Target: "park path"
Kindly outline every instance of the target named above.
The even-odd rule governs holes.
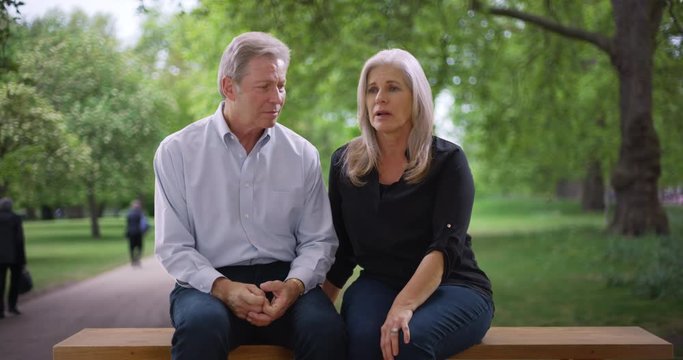
[[[162,268],[154,257],[149,257],[142,260],[140,268],[125,265],[92,278],[24,300],[20,295],[18,307],[22,314],[18,316],[7,314],[5,319],[0,320],[0,360],[52,360],[52,345],[87,327],[170,327],[168,294],[173,285],[173,280]]]

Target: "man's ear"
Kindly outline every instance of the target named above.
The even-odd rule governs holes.
[[[237,85],[233,82],[232,78],[225,76],[221,81],[221,88],[224,96],[228,99],[235,102],[237,90]]]

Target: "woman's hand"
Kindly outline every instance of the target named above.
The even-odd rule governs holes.
[[[409,322],[413,315],[413,311],[410,308],[393,305],[388,313],[385,321],[381,328],[381,337],[380,344],[384,360],[393,360],[399,353],[400,332],[402,331],[403,335],[403,342],[407,345],[410,341],[410,335]]]

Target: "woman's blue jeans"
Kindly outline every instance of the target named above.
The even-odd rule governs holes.
[[[426,302],[415,311],[409,323],[411,338],[410,344],[404,344],[402,332],[399,336],[400,340],[399,354],[395,359],[443,359],[458,353],[480,342],[490,327],[494,310],[492,301],[475,290],[463,286],[441,285]],[[342,316],[346,323],[349,340],[349,359],[359,360],[364,359],[381,360],[380,329],[393,302],[399,291],[378,280],[361,275],[345,292],[342,305]]]
[[[283,316],[266,327],[256,327],[238,318],[217,298],[192,288],[187,288],[176,285],[170,296],[172,322],[176,330],[172,340],[172,358],[177,360],[182,359],[223,360],[227,358],[229,351],[243,344],[269,344],[283,346],[293,350],[296,359],[346,359],[346,335],[343,322],[333,305],[320,288],[313,289],[298,299]],[[278,262],[264,265],[240,266],[225,267],[218,270],[231,280],[258,285],[265,281],[285,278],[289,270],[289,263]]]

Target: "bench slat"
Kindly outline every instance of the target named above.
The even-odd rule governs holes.
[[[584,359],[673,359],[673,345],[639,327],[492,327],[481,344],[477,345],[454,357],[452,359]],[[101,328],[99,329],[85,329],[53,346],[53,360],[83,360],[87,359],[112,360],[134,360],[138,359],[161,360],[170,360],[170,346],[173,328]],[[292,359],[292,353],[287,349],[277,346],[257,345],[244,345],[230,353],[230,360],[251,359],[257,360],[274,359]]]
[[[150,360],[167,360],[171,358],[171,340],[174,329],[170,328],[86,328],[54,346],[53,351],[53,360],[137,360],[141,359]],[[230,359],[270,360],[285,359],[292,359],[292,352],[285,348],[279,346],[261,345],[243,345],[230,353]]]
[[[454,357],[458,359],[673,359],[673,345],[639,327],[492,327],[480,344],[475,346]]]

